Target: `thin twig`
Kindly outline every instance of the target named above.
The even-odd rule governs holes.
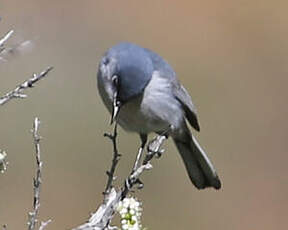
[[[0,173],[4,173],[6,171],[8,163],[6,159],[7,155],[5,151],[0,150]]]
[[[41,180],[42,172],[42,166],[43,164],[41,160],[40,142],[41,138],[39,134],[38,133],[40,122],[40,120],[36,117],[34,121],[33,126],[32,132],[34,141],[36,162],[36,175],[33,180],[34,195],[33,204],[33,211],[29,212],[28,215],[28,230],[34,230],[38,221],[37,218],[39,212],[40,204],[40,194],[42,179]],[[42,222],[40,228],[38,229],[44,229],[44,228],[50,221],[50,220],[46,222]]]
[[[13,33],[15,31],[11,30],[1,39],[0,40],[0,53],[4,50],[4,46],[3,48],[5,42],[6,42]]]
[[[96,211],[96,212],[92,214],[90,218],[86,223],[79,226],[72,230],[100,230],[109,229],[109,225],[114,215],[116,207],[117,207],[118,203],[126,197],[128,193],[132,189],[134,185],[139,184],[139,179],[141,175],[144,171],[153,168],[150,162],[155,155],[159,155],[164,151],[160,150],[163,143],[167,136],[158,136],[150,142],[148,148],[148,152],[141,165],[134,171],[129,175],[124,184],[122,188],[118,191],[111,185],[109,193],[104,194],[104,198],[103,202]],[[117,148],[116,135],[113,144],[115,143],[117,152],[116,155],[118,154]],[[111,164],[114,164],[113,160]],[[116,168],[116,164],[114,167]]]
[[[39,230],[44,230],[44,228],[53,220],[50,219],[48,220],[43,222],[42,220],[40,227],[39,226]]]
[[[115,173],[116,168],[121,156],[121,154],[119,154],[117,147],[117,123],[115,123],[113,134],[114,135],[106,133],[105,132],[104,136],[109,138],[112,142],[113,146],[113,157],[111,167],[109,171],[106,171],[106,173],[108,177],[106,186],[105,190],[103,194],[105,195],[110,193],[112,186],[113,182],[115,179],[114,175]]]
[[[39,211],[40,205],[40,196],[41,180],[42,164],[40,156],[40,136],[38,135],[38,131],[40,122],[38,118],[35,118],[33,125],[33,130],[32,130],[36,155],[36,175],[33,180],[34,195],[33,206],[33,211],[29,212],[28,219],[28,230],[32,230],[35,229],[36,224],[37,220],[37,216]]]
[[[32,88],[36,82],[37,82],[46,76],[53,68],[54,67],[48,67],[47,69],[43,71],[39,74],[33,74],[33,76],[29,79],[24,82],[13,90],[4,95],[5,96],[0,97],[0,105],[3,105],[9,101],[14,98],[25,98],[28,96],[24,94],[22,94],[22,91],[28,88]]]

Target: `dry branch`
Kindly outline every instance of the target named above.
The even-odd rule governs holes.
[[[35,154],[36,160],[36,174],[33,180],[34,195],[33,204],[33,211],[29,212],[28,215],[28,230],[34,230],[38,221],[37,218],[39,212],[40,204],[40,194],[42,179],[41,180],[42,172],[42,166],[43,164],[41,160],[40,142],[41,138],[38,133],[40,122],[38,118],[36,117],[33,124],[33,128],[32,131],[36,156]],[[44,227],[52,220],[49,220],[45,222],[42,222],[39,228],[39,230],[46,228]]]
[[[4,173],[6,171],[8,162],[7,161],[6,159],[7,155],[5,151],[0,150],[0,173]]]
[[[0,40],[0,53],[5,49],[4,46],[5,43],[13,33],[15,31],[11,30],[1,39]]]
[[[125,198],[135,185],[140,184],[140,187],[143,187],[143,185],[139,178],[144,171],[152,168],[151,161],[155,155],[161,155],[163,151],[161,147],[163,143],[167,136],[158,136],[149,143],[147,150],[148,151],[142,163],[135,171],[133,169],[132,171],[125,181],[123,186],[118,191],[114,188],[112,184],[114,176],[114,172],[117,164],[119,159],[119,155],[117,148],[116,136],[117,138],[116,126],[113,135],[109,134],[104,136],[108,136],[112,142],[114,151],[113,158],[118,160],[112,160],[112,164],[111,169],[114,169],[114,171],[110,170],[108,174],[108,180],[106,188],[104,194],[104,199],[102,203],[96,211],[96,212],[92,214],[89,220],[85,223],[73,229],[74,230],[97,230],[112,229],[109,225],[114,215],[117,206],[119,202]]]
[[[28,88],[32,88],[34,85],[36,83],[47,75],[53,68],[54,67],[48,67],[47,69],[43,71],[39,74],[33,74],[33,76],[18,86],[13,90],[4,95],[5,96],[0,97],[0,105],[3,105],[12,99],[17,98],[25,98],[28,96],[24,94],[21,93],[26,89]]]
[[[42,220],[40,227],[39,226],[39,230],[44,230],[47,225],[53,220],[50,219],[48,220],[43,222]]]
[[[112,186],[114,179],[115,181],[115,176],[114,176],[116,168],[121,156],[121,154],[119,154],[117,147],[117,123],[115,123],[113,135],[106,133],[105,132],[104,136],[109,138],[112,142],[113,146],[113,157],[111,166],[110,170],[106,172],[106,173],[108,177],[107,184],[105,190],[103,194],[109,194],[113,186]]]

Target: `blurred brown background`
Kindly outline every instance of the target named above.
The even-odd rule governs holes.
[[[183,84],[189,91],[198,108],[202,132],[197,136],[202,146],[206,149],[213,161],[223,182],[223,189],[219,191],[210,190],[198,191],[191,185],[180,158],[170,140],[165,146],[166,152],[162,158],[153,162],[154,169],[143,176],[145,188],[136,194],[144,203],[143,225],[151,229],[232,229],[236,230],[251,229],[286,229],[288,206],[287,128],[288,21],[286,1],[258,1],[254,0],[222,1],[123,0],[119,1],[95,0],[22,0],[0,1],[0,33],[1,37],[10,29],[16,30],[7,45],[12,45],[18,42],[31,39],[34,46],[30,49],[11,56],[0,64],[1,94],[5,93],[27,78],[34,72],[39,72],[51,64],[55,68],[48,77],[27,93],[29,97],[24,100],[14,100],[0,109],[0,148],[7,151],[10,164],[7,172],[0,176],[0,224],[8,224],[8,229],[25,229],[28,213],[32,204],[32,178],[34,174],[34,150],[30,131],[34,117],[39,116],[42,122],[40,133],[44,137],[41,144],[44,169],[40,216],[41,220],[54,219],[47,229],[68,229],[82,223],[101,201],[103,188],[106,181],[105,170],[110,166],[111,154],[111,143],[103,137],[103,133],[112,129],[109,125],[109,116],[98,95],[96,84],[96,72],[99,59],[106,49],[120,41],[131,41],[158,52],[173,66]],[[120,148],[123,155],[117,173],[121,180],[130,170],[139,141],[138,136],[120,131]]]

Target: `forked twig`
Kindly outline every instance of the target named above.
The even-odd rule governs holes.
[[[28,88],[32,88],[34,85],[36,83],[47,75],[53,68],[54,67],[48,67],[47,69],[43,71],[39,74],[33,74],[33,76],[18,86],[13,90],[4,95],[5,96],[0,97],[0,105],[3,105],[12,99],[17,98],[25,98],[28,96],[24,94],[21,93],[26,89]]]
[[[39,212],[40,204],[40,193],[42,181],[41,175],[42,177],[42,166],[43,164],[41,160],[40,142],[41,138],[39,134],[38,133],[40,122],[40,120],[36,117],[34,121],[33,126],[32,132],[33,136],[35,150],[36,166],[36,174],[33,180],[34,197],[33,202],[33,211],[29,212],[28,215],[28,230],[34,230],[38,221],[37,218]],[[39,228],[39,230],[44,229],[48,224],[52,220],[49,220],[45,222],[42,222]]]
[[[113,134],[114,135],[106,133],[105,132],[104,136],[109,138],[112,142],[113,146],[113,157],[111,167],[109,171],[106,171],[108,178],[105,190],[103,194],[105,195],[109,194],[113,186],[112,185],[114,180],[116,179],[114,175],[115,173],[116,168],[121,156],[121,154],[119,154],[117,147],[117,123],[115,123]]]
[[[44,230],[47,225],[53,220],[50,219],[48,220],[43,222],[42,220],[40,227],[39,226],[39,230]]]
[[[167,136],[158,136],[150,142],[147,149],[148,151],[141,165],[137,169],[132,171],[126,180],[123,186],[120,190],[116,191],[112,184],[114,178],[114,174],[117,164],[119,160],[119,155],[117,148],[116,136],[117,138],[116,126],[114,129],[114,135],[108,136],[112,140],[114,153],[113,154],[112,166],[108,174],[108,180],[106,188],[104,194],[104,199],[102,203],[98,208],[95,213],[93,213],[87,222],[73,229],[74,230],[102,230],[112,228],[109,225],[114,215],[117,206],[119,202],[125,198],[134,185],[139,184],[139,178],[144,171],[153,168],[150,162],[155,155],[159,155],[164,151],[160,150],[163,143]]]

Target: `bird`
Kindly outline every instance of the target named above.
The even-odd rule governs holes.
[[[130,132],[138,133],[141,140],[141,146],[139,151],[141,152],[146,144],[149,133],[164,134],[172,138],[178,150],[183,161],[190,179],[196,188],[203,189],[211,187],[217,190],[221,188],[221,182],[212,163],[191,132],[188,126],[187,121],[196,131],[200,131],[200,127],[197,115],[197,111],[188,92],[177,78],[176,74],[168,62],[156,53],[151,50],[129,42],[122,42],[113,46],[104,53],[99,63],[97,77],[97,84],[99,93],[101,98],[111,115],[111,123],[115,122],[121,126],[125,131]]]

